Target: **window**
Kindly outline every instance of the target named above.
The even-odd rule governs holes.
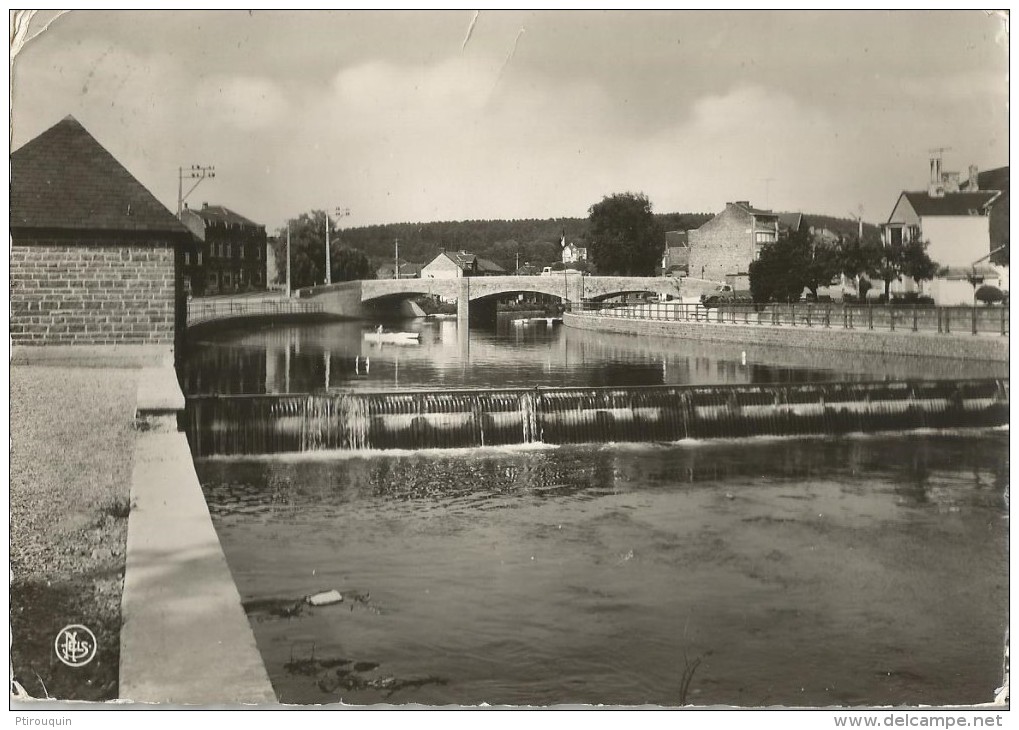
[[[184,256],[184,261],[185,265],[190,265],[190,253],[185,251]]]
[[[772,231],[755,231],[755,242],[758,244],[764,244],[773,243],[776,239],[775,233]]]
[[[892,245],[901,245],[903,241],[903,231],[901,227],[893,227],[888,229],[889,233],[889,243]]]
[[[231,278],[231,274],[228,272],[223,272],[223,284],[224,288],[230,287],[232,282]]]
[[[203,261],[203,254],[200,250],[197,254],[197,263],[198,265],[202,265]]]
[[[242,243],[239,246],[239,254],[241,259],[245,259],[245,247]]]

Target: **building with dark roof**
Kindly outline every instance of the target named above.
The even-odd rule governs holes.
[[[755,208],[747,201],[728,202],[725,209],[699,228],[688,232],[689,244],[689,275],[693,277],[728,283],[737,288],[744,289],[749,287],[749,265],[757,258],[764,247],[777,241],[779,233],[779,216],[774,212]]]
[[[10,154],[11,311],[10,326],[13,346],[62,345],[119,348],[119,355],[140,346],[161,361],[172,357],[177,336],[183,331],[185,311],[182,264],[189,237],[186,228],[74,118],[69,116]]]
[[[398,278],[402,279],[421,278],[422,264],[408,262],[401,259],[399,262],[399,277],[394,275],[394,264],[390,263],[384,264],[378,267],[376,271],[376,279],[391,279]]]
[[[689,231],[666,231],[665,236],[665,246],[661,263],[662,275],[685,276],[689,273]]]
[[[186,283],[195,295],[242,292],[266,289],[266,265],[267,239],[265,227],[223,206],[204,203],[200,209],[184,208],[180,219],[194,235],[196,245],[186,254],[184,270]]]
[[[467,276],[502,275],[506,273],[502,267],[492,261],[479,257],[472,253],[463,250],[459,251],[443,251],[421,268],[420,278],[437,278],[441,279],[460,278]]]
[[[980,174],[975,166],[970,166],[968,179],[960,184],[958,174],[941,171],[941,158],[935,157],[931,159],[931,178],[926,191],[902,191],[881,231],[885,245],[897,245],[916,240],[927,242],[927,255],[942,267],[941,273],[927,286],[938,304],[959,304],[972,303],[974,286],[983,282],[999,284],[999,274],[990,264],[989,260],[994,250],[1008,243],[1008,167],[1003,167]],[[914,281],[907,280],[893,285],[894,288],[912,291],[921,288]]]

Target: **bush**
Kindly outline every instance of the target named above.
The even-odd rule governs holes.
[[[975,299],[980,302],[988,306],[1004,301],[1005,297],[1004,293],[997,287],[992,285],[981,285],[975,292]]]

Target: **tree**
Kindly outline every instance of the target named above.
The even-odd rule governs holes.
[[[873,276],[881,256],[880,245],[872,242],[862,241],[856,236],[851,238],[841,240],[838,247],[839,268],[844,275],[857,280],[857,290],[861,299],[865,299],[866,293],[871,287],[871,282],[863,276]]]
[[[988,306],[1003,301],[1005,297],[1002,291],[996,286],[985,284],[976,289],[974,296],[975,300],[979,301]]]
[[[818,287],[829,286],[834,278],[842,273],[841,262],[837,246],[814,237],[807,233],[795,233],[793,237],[804,236],[804,244],[807,248],[807,263],[805,269],[805,285],[816,300]]]
[[[340,246],[331,240],[331,280],[335,282],[375,279],[375,272],[368,258],[363,252],[353,249]]]
[[[798,301],[804,288],[809,284],[809,269],[811,262],[811,254],[809,240],[805,235],[791,235],[763,248],[758,258],[750,264],[749,272],[751,295],[755,302],[775,302]]]
[[[609,275],[624,275],[653,276],[661,259],[664,248],[664,233],[652,210],[652,204],[644,194],[627,192],[606,197],[589,208],[589,257],[601,273]]]
[[[876,263],[870,273],[876,276],[884,282],[884,291],[885,299],[889,299],[891,282],[900,280],[905,275],[919,282],[933,279],[941,267],[926,254],[928,243],[918,239],[899,243],[889,242],[879,248]]]
[[[911,278],[917,282],[930,281],[936,276],[941,267],[928,256],[927,251],[929,243],[918,239],[907,242],[904,246],[902,256],[902,274]]]
[[[291,287],[298,288],[323,284],[325,280],[325,211],[314,210],[289,221],[291,243],[290,247]],[[332,281],[344,281],[368,278],[374,278],[369,260],[363,253],[343,246],[343,241],[330,222],[330,256]],[[278,233],[279,244],[276,249],[277,266],[281,279],[285,281],[287,261],[286,227]]]

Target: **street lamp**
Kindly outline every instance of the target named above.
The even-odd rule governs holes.
[[[327,211],[325,214],[325,285],[331,284],[331,269],[330,246],[330,235],[331,220]],[[336,207],[333,214],[339,219],[350,215],[350,208],[342,208]]]
[[[178,167],[179,178],[177,216],[179,220],[182,216],[184,201],[197,187],[205,178],[215,178],[215,170],[214,166],[206,166],[192,165],[190,168]],[[183,192],[183,179],[194,179],[196,181],[186,193]]]

